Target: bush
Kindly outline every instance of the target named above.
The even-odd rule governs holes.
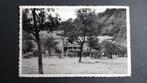
[[[68,56],[71,57],[76,57],[77,55],[77,53],[75,52],[68,52]]]
[[[22,51],[24,54],[28,52],[32,52],[34,47],[34,45],[33,41],[29,40],[23,40]]]
[[[103,50],[104,55],[102,56],[107,56],[108,58],[112,58],[112,55],[118,55],[120,57],[124,57],[127,53],[127,48],[124,46],[118,45],[120,44],[113,43],[110,41],[105,41],[101,44],[103,45],[104,52]]]
[[[33,56],[32,52],[29,52],[25,54],[24,53],[23,58],[29,58]]]
[[[90,54],[92,59],[93,58],[101,58],[101,54],[100,51],[96,50],[94,52],[93,50]]]
[[[82,55],[83,53],[83,57],[85,57],[89,56],[89,50],[85,50],[87,51],[83,51]]]
[[[33,56],[37,57],[38,55],[39,57],[39,51],[38,50],[34,50],[33,52]]]
[[[123,46],[118,46],[118,53],[119,57],[125,57],[126,54],[127,56],[127,47]]]
[[[58,49],[55,49],[55,53],[60,54],[62,54],[62,50]]]

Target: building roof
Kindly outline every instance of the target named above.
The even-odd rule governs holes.
[[[99,39],[99,43],[105,41],[106,40],[110,40],[114,38],[114,37],[106,35],[107,36],[98,36],[97,38]]]

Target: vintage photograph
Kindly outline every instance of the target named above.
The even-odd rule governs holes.
[[[126,77],[131,76],[131,56],[130,35],[130,21],[129,6],[19,6],[19,76],[22,77]]]

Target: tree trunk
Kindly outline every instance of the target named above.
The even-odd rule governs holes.
[[[39,74],[43,74],[43,70],[42,59],[42,55],[40,42],[39,33],[40,30],[37,28],[36,18],[36,14],[35,11],[37,10],[33,9],[32,11],[34,24],[35,33],[36,43],[37,41],[39,55],[38,56],[38,66]]]
[[[81,62],[82,54],[84,42],[81,43],[80,51],[79,62]]]
[[[40,39],[38,39],[37,42],[39,54],[38,59],[38,65],[39,69],[38,67],[39,73],[39,74],[43,74],[43,70],[42,59],[42,55],[40,43]]]

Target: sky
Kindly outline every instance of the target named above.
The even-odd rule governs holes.
[[[76,10],[81,8],[71,7],[67,7],[61,8],[63,7],[59,8],[55,8],[55,11],[58,15],[59,13],[59,17],[60,16],[62,21],[64,21],[70,18],[75,19],[76,17]],[[96,10],[94,11],[97,13],[103,12],[107,9],[105,8],[91,8]]]

